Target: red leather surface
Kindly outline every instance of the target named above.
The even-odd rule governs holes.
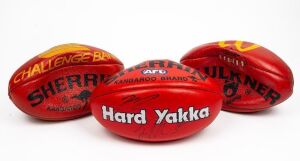
[[[199,70],[214,78],[218,81],[224,92],[224,97],[223,110],[226,110],[236,112],[252,112],[264,110],[280,103],[287,99],[293,93],[293,75],[290,69],[286,63],[271,51],[261,46],[249,42],[233,41],[227,41],[223,42],[215,42],[199,46],[193,49],[181,58],[181,63]]]
[[[100,49],[99,49],[83,45],[91,50],[79,51],[81,50],[63,53],[46,58],[42,58],[37,56],[30,60],[19,68],[12,76],[9,85],[9,94],[10,98],[17,107],[24,112],[36,118],[47,120],[64,120],[77,118],[89,114],[91,110],[86,106],[89,97],[94,88],[103,82],[105,78],[123,69],[123,64],[116,58],[112,55]],[[50,70],[43,72],[32,72],[33,74],[29,77],[25,76],[22,80],[22,71],[32,71],[35,65],[44,63],[46,69],[48,63],[54,63],[56,59],[65,58],[71,58],[74,56],[75,63],[70,60],[65,64],[55,67]],[[94,61],[94,52],[102,52],[106,55],[111,57],[104,57],[100,60]],[[83,53],[85,56],[82,62],[77,61]],[[19,80],[16,83],[15,80]]]
[[[122,71],[116,74],[95,89],[90,98],[90,106],[93,114],[102,125],[114,133],[129,138],[137,140],[153,142],[175,140],[189,136],[199,131],[209,125],[216,117],[220,110],[222,102],[222,96],[219,88],[216,82],[193,69],[169,60],[154,60],[147,61]],[[206,107],[208,107],[208,116],[197,120],[179,121],[179,117],[178,110],[187,111],[192,110],[196,110],[204,112]],[[129,118],[121,119],[121,121],[117,119],[120,115],[135,114],[142,114],[144,109],[145,123],[141,124]],[[160,118],[156,110],[162,111],[169,110],[165,113],[177,113],[174,118],[170,117],[173,122],[168,121],[164,118],[158,125],[156,121]],[[109,108],[113,109],[113,113],[108,114]],[[194,117],[188,117],[186,119],[192,118]]]

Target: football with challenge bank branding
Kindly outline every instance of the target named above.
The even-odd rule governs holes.
[[[93,47],[85,45],[70,43],[72,44],[67,44],[56,46],[34,57],[19,68],[12,76],[9,82],[9,87],[8,92],[10,98],[19,109],[29,115],[42,120],[65,120],[77,118],[85,115],[90,114],[90,110],[87,106],[88,99],[96,86],[103,82],[105,78],[123,69],[123,63],[111,54],[103,50]]]

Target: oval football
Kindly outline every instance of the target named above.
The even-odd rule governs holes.
[[[188,52],[186,55],[181,58],[181,63],[194,68],[205,73],[219,82],[224,94],[223,110],[235,112],[251,112],[262,111],[280,103],[290,97],[293,91],[293,76],[292,72],[288,66],[284,61],[271,51],[259,45],[253,43],[240,41],[221,41],[205,44],[197,47]]]
[[[221,109],[222,101],[222,97],[221,92],[217,84],[213,79],[209,78],[196,70],[181,64],[168,60],[149,60],[120,72],[107,79],[104,84],[99,85],[92,94],[90,101],[90,105],[92,113],[101,124],[109,130],[114,133],[124,137],[136,140],[152,142],[157,142],[174,140],[183,138],[192,135],[206,127],[215,119]]]
[[[94,89],[97,85],[102,83],[105,78],[123,69],[123,64],[113,55],[103,50],[93,47],[85,45],[71,43],[73,44],[65,44],[54,47],[36,56],[21,66],[12,76],[9,83],[9,97],[18,108],[25,113],[36,118],[44,120],[65,120],[77,118],[89,114],[90,110],[87,106],[88,99]]]

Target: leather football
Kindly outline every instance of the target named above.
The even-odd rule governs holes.
[[[113,55],[103,50],[90,46],[78,44],[64,44],[52,48],[36,56],[17,69],[10,79],[8,92],[10,98],[19,109],[25,113],[36,118],[44,120],[65,120],[77,118],[85,115],[90,114],[90,110],[87,106],[88,99],[95,87],[103,82],[105,78],[123,69],[123,64]]]
[[[223,110],[235,112],[253,112],[265,110],[278,104],[290,97],[293,91],[293,84],[294,84],[292,71],[284,61],[271,51],[259,45],[253,43],[240,41],[222,41],[205,44],[197,47],[188,52],[181,60],[181,63],[194,68],[205,73],[212,78],[218,81],[222,89],[224,95]]]
[[[95,89],[90,98],[90,105],[92,113],[99,122],[110,131],[118,135],[135,140],[151,142],[157,142],[174,140],[183,138],[192,135],[206,127],[215,119],[221,109],[222,101],[221,91],[217,83],[213,79],[190,67],[168,60],[152,60],[146,61],[122,71],[114,75],[101,84]]]

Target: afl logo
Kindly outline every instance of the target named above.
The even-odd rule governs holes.
[[[159,74],[163,75],[167,74],[167,70],[159,69],[144,69],[143,71],[142,69],[142,74],[146,75]]]

